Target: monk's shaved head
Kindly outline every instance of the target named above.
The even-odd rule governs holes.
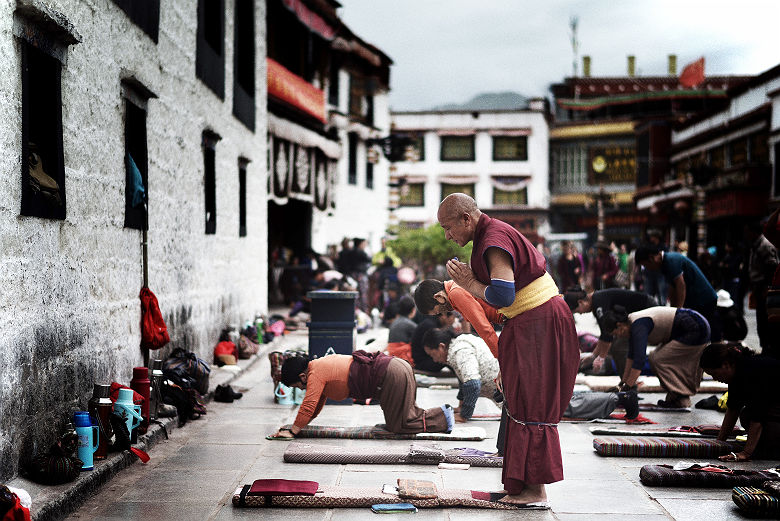
[[[438,215],[439,217],[439,221],[441,221],[441,217],[454,217],[466,214],[472,215],[476,212],[479,212],[476,202],[472,197],[462,193],[455,193],[446,197],[440,204]]]
[[[437,215],[439,223],[445,231],[445,238],[453,241],[462,247],[473,239],[477,224],[480,218],[481,214],[474,199],[466,194],[460,193],[455,193],[446,197],[440,204]]]

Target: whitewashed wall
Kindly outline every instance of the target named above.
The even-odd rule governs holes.
[[[232,115],[233,57],[233,0],[226,0],[225,63],[225,101],[220,100],[194,75],[198,3],[192,0],[161,1],[159,44],[155,44],[110,0],[63,0],[46,4],[64,16],[82,37],[82,42],[69,48],[67,65],[62,72],[64,155],[67,197],[67,219],[60,221],[20,216],[21,118],[20,42],[11,34],[15,0],[0,1],[0,170],[0,304],[0,481],[16,473],[20,462],[47,448],[71,411],[85,408],[94,382],[129,382],[133,367],[141,364],[139,291],[142,285],[141,231],[124,229],[124,102],[119,81],[124,72],[132,74],[159,96],[149,101],[147,115],[149,171],[149,285],[158,298],[173,341],[159,355],[181,345],[208,360],[221,328],[264,312],[267,302],[265,2],[256,1],[256,128],[253,134]],[[207,127],[223,137],[216,147],[217,235],[205,235],[202,132]],[[238,238],[238,156],[252,160],[247,169],[247,237]]]
[[[365,138],[384,137],[389,134],[390,118],[387,92],[381,91],[374,95],[374,129],[370,129],[366,126],[347,122],[343,117],[336,119],[339,130],[339,138],[342,144],[342,155],[337,164],[337,177],[334,196],[337,207],[323,211],[314,208],[312,227],[312,249],[323,254],[331,243],[339,245],[344,237],[351,238],[358,237],[367,238],[369,254],[378,251],[388,226],[389,210],[388,196],[389,163],[380,152],[379,162],[373,166],[373,189],[366,188],[366,149]],[[351,186],[348,182],[348,134],[352,131],[358,133],[357,170],[357,184]],[[342,75],[340,94],[340,110],[343,114],[347,111],[348,89],[343,86],[349,85],[347,75]]]
[[[480,179],[475,185],[475,200],[482,210],[492,208],[492,195],[491,176],[506,174],[531,176],[531,180],[528,186],[528,208],[549,209],[549,190],[548,186],[549,166],[549,126],[542,111],[527,111],[487,112],[394,112],[391,116],[395,131],[414,130],[424,131],[425,141],[425,152],[423,161],[397,163],[397,175],[402,176],[427,177],[425,189],[425,205],[421,207],[401,207],[394,212],[399,221],[411,221],[429,224],[436,222],[436,214],[441,198],[441,183],[438,176],[476,176]],[[528,161],[492,161],[492,137],[489,132],[498,129],[528,129]],[[449,130],[465,130],[470,129],[475,131],[475,161],[440,161],[441,140],[438,134]],[[542,219],[539,232],[543,234],[548,230],[546,219]]]

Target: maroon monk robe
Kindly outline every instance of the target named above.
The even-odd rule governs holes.
[[[508,412],[518,421],[556,424],[560,421],[572,395],[579,362],[579,347],[572,313],[561,297],[553,297],[545,303],[506,321],[499,339],[499,360]],[[509,419],[507,423],[506,441],[502,480],[509,494],[520,494],[524,483],[533,484],[551,483],[564,479],[559,438],[556,426],[524,425]],[[477,280],[486,285],[492,282],[483,254],[490,247],[497,247],[506,251],[512,257],[516,292],[545,273],[545,259],[528,240],[510,225],[482,214],[476,228],[471,259],[471,265]]]

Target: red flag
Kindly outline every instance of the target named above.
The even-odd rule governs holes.
[[[702,83],[705,78],[705,60],[703,56],[701,58],[685,66],[679,78],[679,82],[683,87],[692,88]]]

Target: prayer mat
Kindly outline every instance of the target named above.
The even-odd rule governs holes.
[[[382,425],[349,427],[309,425],[299,432],[296,438],[337,438],[360,439],[399,439],[432,440],[473,441],[480,441],[485,439],[487,435],[484,429],[480,427],[455,427],[451,433],[431,433],[403,434],[393,433],[384,429]],[[276,438],[268,435],[265,439],[290,441],[290,438]],[[285,425],[282,429],[291,427],[291,425]]]
[[[691,412],[691,407],[662,407],[656,404],[648,403],[639,403],[639,409],[643,411],[662,412]]]
[[[416,383],[418,388],[429,388],[450,389],[459,387],[459,382],[455,376],[434,377],[417,374],[415,376]]]
[[[374,447],[357,446],[351,447],[344,447],[315,444],[295,441],[288,446],[284,454],[284,462],[291,463],[344,464],[425,464],[436,465],[440,463],[448,463],[467,464],[477,467],[502,467],[503,458],[477,449],[466,448],[442,449],[436,446],[426,446],[413,444],[407,447],[391,446],[384,447],[379,451]]]
[[[594,448],[599,455],[606,456],[633,457],[673,457],[696,458],[713,458],[737,450],[734,444],[712,439],[693,439],[650,437],[596,437],[593,441]]]
[[[716,438],[719,431],[719,426],[707,425],[702,425],[698,426],[679,426],[671,427],[667,430],[661,430],[656,427],[590,427],[590,432],[595,435],[632,436],[678,437],[681,438]],[[736,426],[731,436],[744,434],[744,430]]]
[[[461,489],[437,490],[437,497],[429,499],[402,498],[397,494],[383,492],[381,487],[349,487],[320,485],[319,489],[314,496],[287,496],[253,495],[249,494],[250,484],[236,489],[233,495],[232,502],[235,507],[282,507],[305,508],[349,508],[370,507],[375,504],[387,504],[410,503],[419,508],[439,508],[460,507],[511,510],[519,510],[524,508],[498,501],[505,495],[494,493]]]
[[[585,385],[592,391],[609,391],[616,387],[621,381],[621,376],[588,376],[578,373],[575,383]],[[638,388],[638,393],[661,392],[667,392],[661,387],[660,382],[656,376],[642,376],[638,382],[640,384]],[[722,393],[728,391],[728,385],[714,380],[703,380],[699,386],[698,392],[703,393]]]
[[[642,483],[649,486],[689,487],[714,488],[731,488],[737,486],[759,486],[769,479],[778,478],[777,473],[770,471],[760,471],[736,469],[722,472],[719,467],[713,467],[713,471],[703,470],[695,470],[691,469],[681,470],[675,470],[667,465],[646,465],[641,468],[639,476]]]
[[[738,507],[740,511],[751,516],[760,517],[776,518],[780,517],[780,500],[764,488],[739,486],[732,489],[732,499]]]
[[[469,420],[470,421],[500,421],[501,417],[501,412],[497,413],[491,413],[473,414]]]
[[[597,418],[593,419],[583,418],[575,418],[563,417],[560,422],[575,423],[604,423],[627,424],[652,424],[657,423],[640,414],[635,419],[626,419],[625,414],[619,413],[612,413],[609,418]]]

